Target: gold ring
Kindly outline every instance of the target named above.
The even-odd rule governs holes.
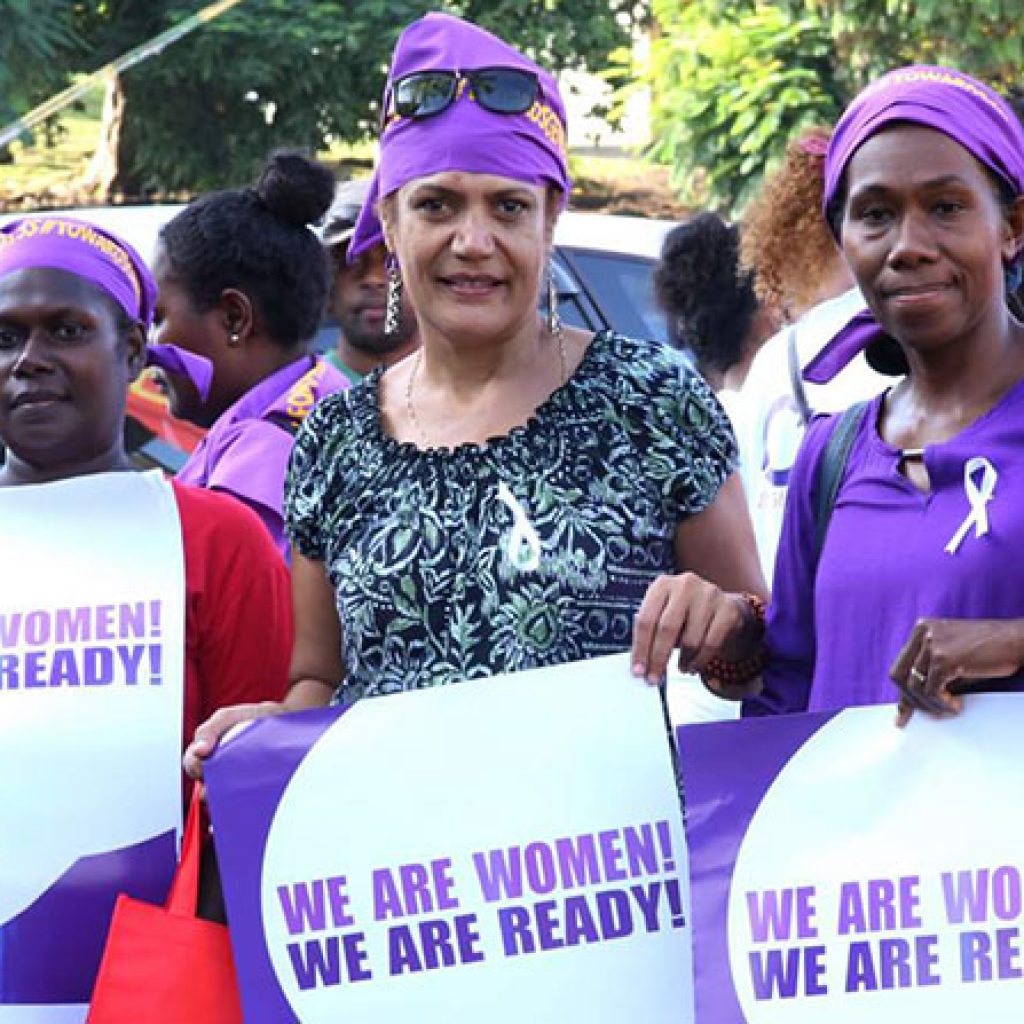
[[[923,684],[925,682],[926,678],[925,674],[917,668],[912,667],[909,674],[911,679],[919,685]]]

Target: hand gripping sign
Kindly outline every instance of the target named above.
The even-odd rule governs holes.
[[[224,745],[208,765],[209,793],[247,1024],[324,1024],[416,1020],[418,1024],[557,1022],[680,1024],[692,1020],[685,860],[678,795],[658,692],[632,677],[624,656],[362,701],[351,707],[261,720]]]

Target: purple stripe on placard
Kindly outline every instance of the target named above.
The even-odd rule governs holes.
[[[743,719],[737,721],[681,726],[676,731],[684,796],[686,831],[690,864],[696,1011],[696,1024],[745,1024],[732,978],[727,931],[728,901],[735,861],[751,821],[773,781],[801,746],[835,716],[836,712]]]
[[[276,978],[264,935],[261,888],[261,871],[270,830],[278,806],[294,774],[310,750],[351,705],[301,712],[258,720],[213,755],[206,766],[205,775],[234,954],[247,1024],[265,1021],[283,1024],[300,1024]]]
[[[0,927],[0,1004],[42,1005],[89,1002],[118,893],[125,892],[137,899],[158,904],[165,902],[177,857],[174,830],[133,846],[79,859],[57,881],[22,912]]]

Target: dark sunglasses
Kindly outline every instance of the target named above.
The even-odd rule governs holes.
[[[392,94],[393,113],[401,117],[425,118],[439,114],[449,107],[458,95],[460,82],[466,82],[474,99],[483,108],[494,113],[521,114],[530,109],[540,93],[539,81],[533,73],[522,69],[505,67],[491,67],[462,72],[439,70],[415,72],[398,79],[393,85]]]

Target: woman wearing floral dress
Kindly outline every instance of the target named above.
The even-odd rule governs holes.
[[[735,445],[727,420],[707,386],[675,353],[654,343],[561,328],[556,316],[538,317],[537,308],[556,219],[569,194],[563,104],[552,77],[497,38],[455,17],[433,13],[408,27],[398,42],[385,95],[379,167],[350,248],[350,259],[383,239],[392,258],[391,302],[406,288],[417,315],[423,345],[417,353],[318,406],[297,437],[286,498],[297,627],[290,694],[284,704],[231,709],[199,730],[188,761],[193,772],[227,726],[243,718],[433,685],[632,650],[634,673],[659,682],[675,649],[682,668],[736,681],[739,674],[721,668],[734,651],[757,645],[762,582],[735,462]]]

